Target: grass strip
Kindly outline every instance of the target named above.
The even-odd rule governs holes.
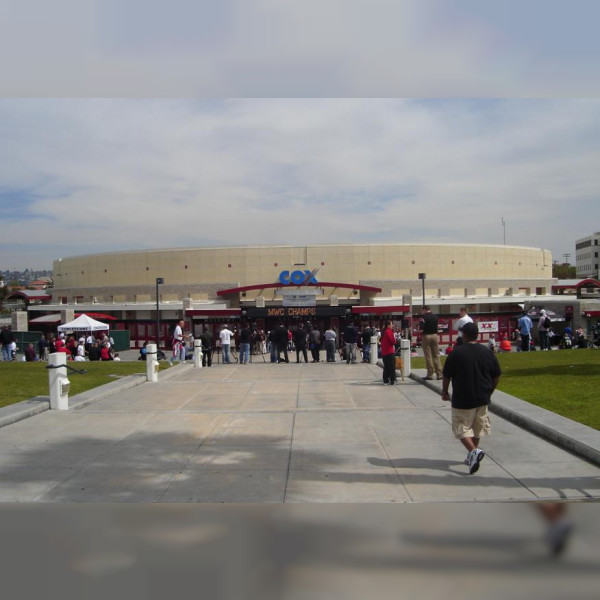
[[[0,362],[0,407],[7,406],[37,396],[47,396],[49,392],[49,377],[46,362]],[[68,395],[72,396],[108,383],[118,378],[138,373],[146,373],[146,362],[135,362],[104,361],[98,362],[68,363],[78,370],[87,370],[87,373],[82,375],[69,371],[70,391]],[[169,368],[168,362],[160,361],[160,369]]]
[[[500,380],[499,389],[504,392],[593,428],[600,430],[600,402],[598,397],[600,389],[600,349],[588,349],[584,350],[566,350],[545,352],[509,353],[497,354],[503,374]],[[425,368],[424,358],[414,357],[412,361],[413,368]]]

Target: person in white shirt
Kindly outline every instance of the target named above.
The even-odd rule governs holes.
[[[183,330],[185,323],[183,320],[180,320],[174,329],[173,336],[173,353],[172,357],[169,362],[172,366],[174,360],[178,360],[183,363],[185,363],[186,353]]]
[[[91,332],[86,338],[85,341],[85,348],[89,353],[89,350],[93,345],[95,341],[95,339]]]
[[[466,307],[459,308],[459,317],[460,317],[456,323],[456,328],[458,331],[457,335],[456,344],[459,345],[463,343],[462,334],[462,329],[466,323],[473,323],[473,319],[469,316]]]
[[[227,325],[224,325],[219,335],[222,349],[223,364],[231,364],[230,353],[231,339],[234,335],[232,331],[228,329]]]

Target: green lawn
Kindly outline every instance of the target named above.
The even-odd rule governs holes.
[[[0,362],[0,407],[8,405],[37,396],[45,396],[49,395],[48,370],[44,367],[49,363],[37,362],[30,363],[22,362]],[[87,374],[81,375],[68,371],[68,378],[71,383],[69,395],[72,396],[77,394],[113,381],[117,378],[137,373],[146,373],[146,362],[119,362],[108,361],[102,362],[68,363],[79,370],[87,370]],[[161,369],[168,368],[169,364],[161,360],[160,365]]]
[[[502,353],[497,355],[503,372],[499,386],[500,390],[544,408],[594,428],[600,430],[600,350],[596,349],[569,350],[546,352],[516,353]],[[425,368],[424,358],[412,358],[413,368]]]

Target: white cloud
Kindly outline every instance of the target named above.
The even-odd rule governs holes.
[[[553,0],[482,2],[478,0],[237,0],[172,0],[168,4],[154,0],[101,1],[59,0],[52,2],[12,2],[3,12],[3,35],[0,41],[1,88],[3,96],[110,97],[348,97],[530,97],[599,94],[599,41],[595,28],[600,10],[594,0],[572,0],[567,4]]]
[[[502,243],[501,217],[506,218],[507,243],[550,248],[557,259],[566,251],[573,253],[574,240],[598,228],[592,218],[600,182],[598,171],[600,101],[497,101],[316,99],[248,100],[69,100],[1,101],[0,187],[4,227],[1,245],[4,267],[47,267],[57,257],[125,249],[204,245],[361,242],[449,242]]]

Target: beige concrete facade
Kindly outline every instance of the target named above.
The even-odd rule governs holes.
[[[154,299],[156,277],[162,277],[165,281],[160,290],[162,301],[180,301],[187,297],[197,301],[216,301],[218,290],[238,287],[277,283],[281,271],[320,269],[317,275],[318,282],[334,282],[381,287],[381,297],[396,297],[421,294],[420,273],[426,273],[426,296],[484,296],[548,293],[552,278],[552,256],[548,250],[514,246],[454,244],[348,244],[343,245],[279,246],[168,249],[97,254],[59,259],[54,262],[54,278],[53,301],[72,303],[144,303]],[[261,290],[247,291],[245,299],[251,300],[264,294]],[[361,293],[361,302],[373,299]]]

